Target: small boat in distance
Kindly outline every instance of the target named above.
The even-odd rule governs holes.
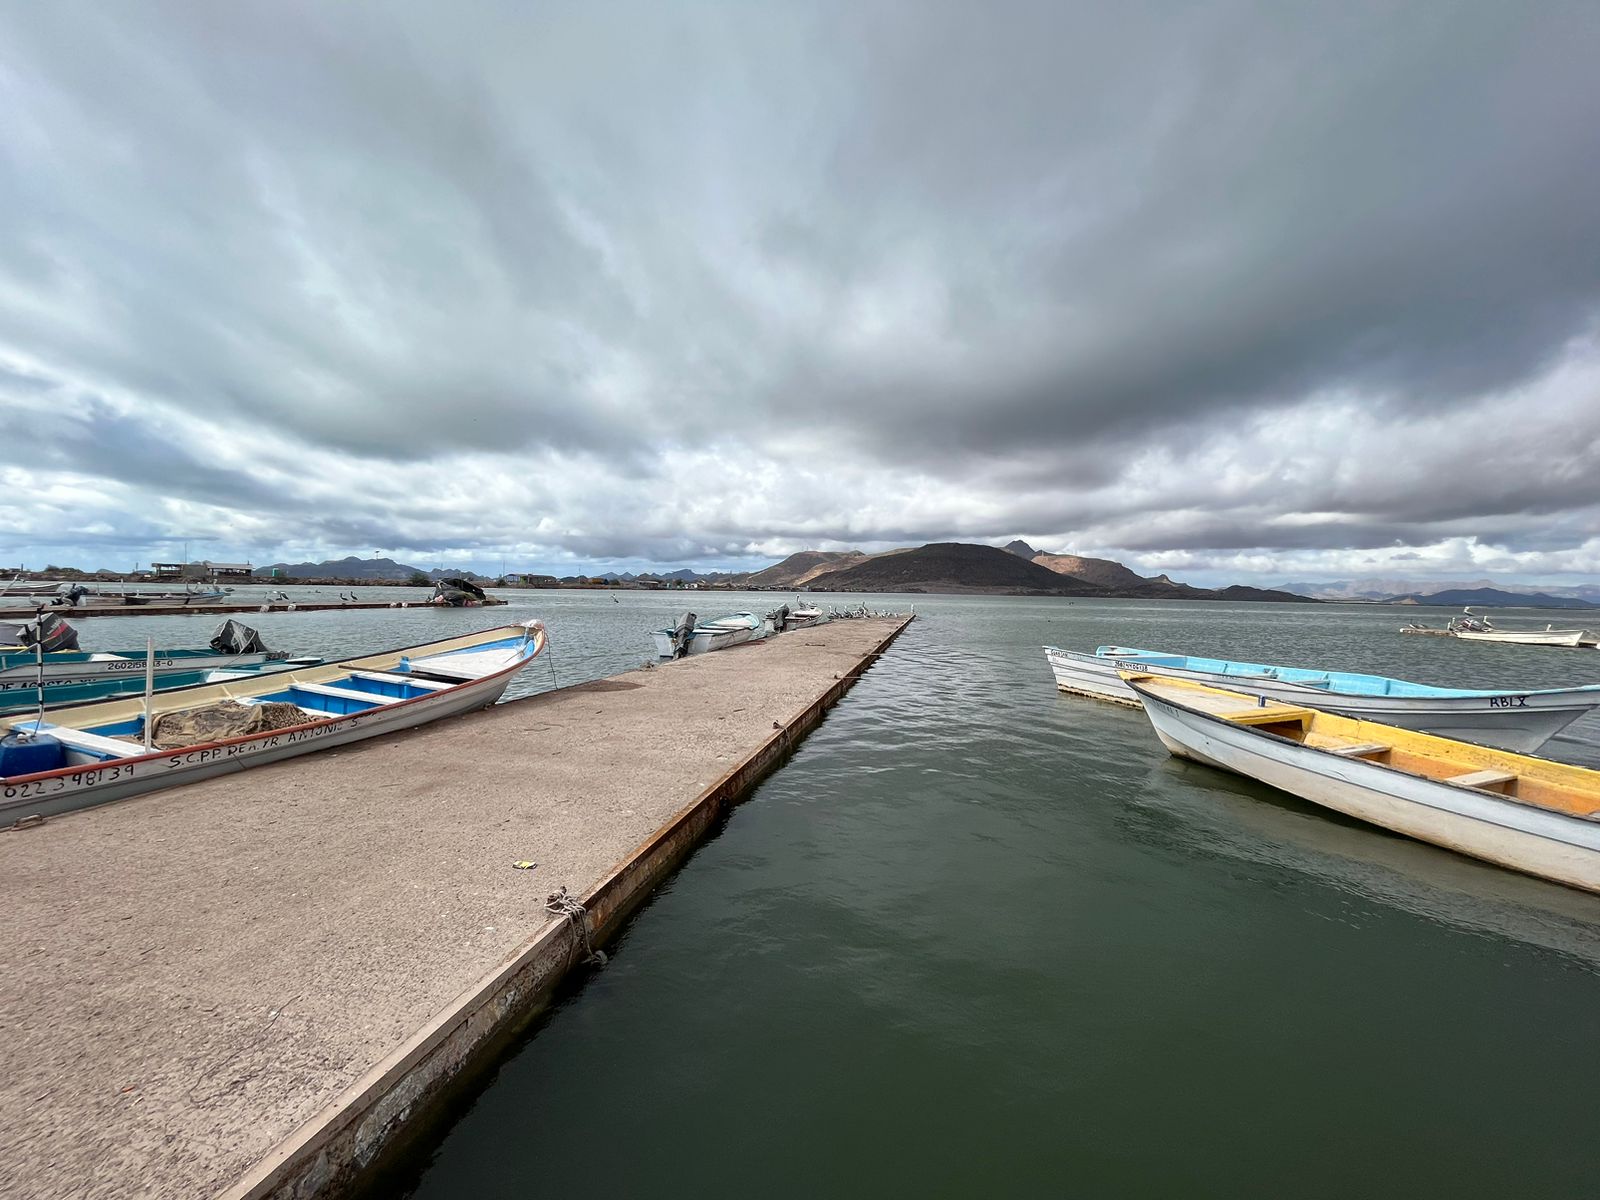
[[[1534,751],[1567,726],[1600,707],[1600,684],[1522,691],[1445,688],[1361,673],[1307,669],[1175,654],[1116,646],[1102,646],[1092,655],[1045,646],[1047,657],[1060,690],[1132,705],[1140,703],[1135,692],[1123,682],[1119,672],[1129,671],[1202,683],[1330,712],[1524,753]]]
[[[672,626],[651,633],[659,657],[675,659],[722,649],[766,637],[766,624],[764,619],[748,612],[739,612],[707,622],[698,622],[695,613],[685,611]]]
[[[1497,628],[1487,615],[1474,615],[1469,606],[1462,616],[1453,618],[1446,627],[1448,632],[1463,640],[1501,642],[1513,644],[1573,647],[1600,645],[1600,638],[1586,629],[1556,629],[1548,623],[1544,630],[1510,630]]]
[[[532,621],[414,647],[277,673],[53,710],[43,721],[36,716],[0,719],[0,825],[37,815],[48,816],[397,731],[488,706],[500,698],[514,674],[545,649],[548,640],[542,622]]]
[[[1557,629],[1549,624],[1542,630],[1503,629],[1495,626],[1488,616],[1473,614],[1472,607],[1464,609],[1464,615],[1452,618],[1442,629],[1411,623],[1401,627],[1401,633],[1441,635],[1463,640],[1537,646],[1580,647],[1600,647],[1600,636],[1587,629]]]
[[[1140,699],[1158,737],[1172,754],[1255,779],[1307,801],[1405,835],[1525,873],[1592,892],[1600,890],[1600,772],[1514,754],[1185,681],[1124,672],[1123,678]]]

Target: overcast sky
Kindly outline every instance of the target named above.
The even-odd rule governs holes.
[[[1043,549],[1108,555],[1199,582],[1363,575],[1595,576],[1600,570],[1600,8],[1592,3],[880,3],[178,3],[0,2],[0,562],[123,566],[177,555],[270,562],[379,552],[420,564],[755,567],[791,551],[1023,537]]]

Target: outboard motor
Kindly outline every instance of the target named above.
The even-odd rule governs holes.
[[[89,594],[89,590],[81,584],[75,584],[68,588],[64,588],[59,591],[57,598],[51,603],[66,607],[74,607],[79,606],[83,598]]]
[[[266,646],[257,631],[235,620],[229,619],[218,626],[209,644],[212,649],[221,654],[234,654],[238,655],[268,652]]]
[[[688,653],[689,644],[696,625],[696,614],[689,612],[683,612],[673,626],[672,638],[673,658],[677,659],[685,657]]]
[[[771,632],[775,634],[784,632],[787,628],[790,609],[788,605],[784,604],[767,614],[766,621]]]
[[[79,649],[77,630],[56,613],[40,611],[33,622],[16,627],[17,644],[29,648],[41,647],[47,653],[66,651],[75,651]]]

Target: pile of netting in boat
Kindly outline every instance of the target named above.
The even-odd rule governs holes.
[[[177,749],[306,724],[307,715],[294,704],[283,702],[266,702],[248,706],[229,699],[194,708],[163,714],[155,718],[152,733],[152,747],[164,750]],[[142,742],[142,737],[130,737],[126,740]]]

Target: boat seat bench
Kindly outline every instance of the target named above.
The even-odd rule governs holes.
[[[142,743],[108,737],[73,728],[45,724],[40,730],[41,735],[52,737],[63,745],[80,752],[96,756],[103,761],[112,759],[129,757],[146,753]]]
[[[1355,758],[1367,758],[1390,752],[1392,747],[1388,745],[1379,743],[1363,743],[1344,746],[1330,747],[1331,752],[1344,757]]]
[[[290,685],[292,690],[300,691],[312,694],[351,701],[358,701],[373,707],[383,706],[386,698],[365,692],[319,684],[295,682]]]
[[[380,682],[411,685],[428,690],[440,690],[453,686],[446,682],[404,674],[373,671],[352,672],[352,677]]]
[[[1511,773],[1492,769],[1486,769],[1445,777],[1442,781],[1454,786],[1473,788],[1490,788],[1516,781],[1517,776]]]

